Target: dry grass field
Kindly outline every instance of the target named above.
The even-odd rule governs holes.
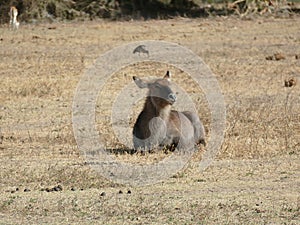
[[[296,16],[289,18],[258,17],[250,20],[242,20],[234,18],[186,19],[180,18],[169,20],[118,22],[101,21],[28,25],[21,24],[19,31],[11,31],[5,26],[0,27],[0,110],[0,224],[300,224],[300,51],[300,18]],[[190,49],[204,60],[216,76],[225,99],[227,112],[225,140],[216,159],[205,171],[199,172],[198,165],[205,148],[197,153],[186,168],[163,182],[143,187],[139,187],[117,184],[102,177],[87,165],[77,146],[72,129],[72,104],[77,85],[86,69],[93,64],[99,55],[117,46],[139,40],[163,40],[177,43]],[[166,65],[155,63],[145,63],[120,70],[99,94],[96,110],[97,127],[111,148],[119,148],[111,128],[110,117],[112,104],[119,90],[131,81],[131,75],[147,76],[151,75],[162,76],[168,68],[173,71],[175,81],[189,93],[199,111],[209,137],[210,113],[203,93],[188,77],[184,72]],[[158,159],[154,154],[143,155],[119,154],[119,160],[135,163]],[[293,78],[299,82],[293,87],[285,87],[285,79]],[[141,102],[133,110],[135,117],[141,107]],[[273,57],[277,52],[285,57]]]

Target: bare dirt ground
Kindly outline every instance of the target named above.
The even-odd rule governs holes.
[[[89,22],[29,25],[22,25],[18,31],[11,31],[6,27],[0,27],[0,83],[1,87],[0,102],[0,161],[0,224],[195,224],[300,224],[300,140],[300,29],[300,18],[296,16],[286,19],[260,17],[250,20],[240,20],[235,18],[185,19],[180,18],[166,21],[126,22]],[[91,66],[98,56],[114,47],[134,41],[149,39],[171,41],[189,48],[203,59],[217,77],[226,102],[227,114],[227,128],[224,143],[216,159],[207,170],[199,172],[198,165],[204,150],[197,153],[186,169],[161,183],[143,187],[133,187],[114,183],[100,176],[87,165],[76,144],[72,128],[72,101],[78,83],[87,67]],[[161,76],[169,66],[150,63],[127,68],[114,75],[114,79],[108,81],[107,88],[100,93],[96,113],[97,127],[113,149],[118,145],[111,132],[109,117],[116,90],[131,81],[131,74],[145,76],[149,73]],[[196,104],[209,136],[210,115],[204,95],[193,83],[185,84],[189,77],[172,67],[175,81],[184,87]],[[120,161],[142,162],[147,156],[125,154],[118,156]],[[292,77],[299,82],[294,87],[284,87],[284,81]],[[266,60],[277,53],[283,54],[284,60]]]

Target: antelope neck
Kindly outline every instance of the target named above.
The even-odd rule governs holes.
[[[167,105],[159,110],[152,102],[150,98],[151,97],[147,97],[144,108],[147,111],[153,113],[153,116],[156,117],[160,117],[164,120],[167,120],[169,117],[171,109],[171,105]]]

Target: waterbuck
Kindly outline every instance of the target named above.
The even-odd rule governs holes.
[[[187,150],[194,149],[195,145],[201,143],[205,145],[205,133],[204,128],[197,114],[189,111],[180,112],[170,109],[176,100],[176,96],[170,87],[170,80],[171,76],[168,70],[166,74],[163,78],[157,79],[151,82],[146,82],[139,78],[134,76],[133,79],[136,84],[139,88],[148,88],[148,94],[142,111],[139,115],[135,123],[133,130],[133,138],[134,148],[137,150],[152,150],[155,148],[160,148],[165,147],[168,149],[173,150],[177,147],[178,151],[182,149]]]

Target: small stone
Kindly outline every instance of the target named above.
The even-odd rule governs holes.
[[[62,185],[58,185],[55,187],[56,191],[62,191],[63,190]]]
[[[62,191],[62,188],[58,186],[54,186],[56,187],[53,187],[53,191]]]
[[[268,56],[267,55],[266,60],[273,60],[273,56]]]
[[[286,79],[284,82],[284,86],[287,87],[291,87],[295,86],[297,82],[296,79],[297,78],[288,78],[290,79]]]
[[[76,188],[72,187],[71,190],[72,191],[76,191]]]
[[[131,190],[129,190],[128,189],[127,194],[131,194]]]
[[[30,192],[30,189],[26,188],[25,187],[24,192]]]
[[[279,61],[277,60],[281,60],[285,59],[285,56],[284,55],[280,53],[277,53],[275,54],[274,55],[275,60]]]
[[[119,194],[123,194],[122,190],[119,190],[118,194],[119,192]]]
[[[106,196],[106,194],[107,193],[103,192],[99,195],[102,196]]]

